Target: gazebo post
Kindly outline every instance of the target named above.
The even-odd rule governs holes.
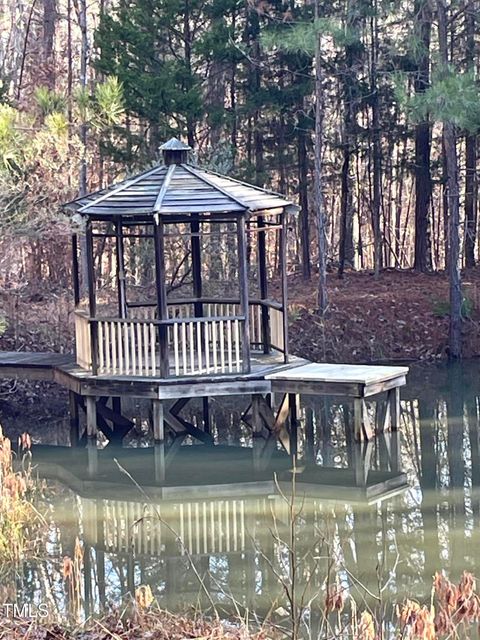
[[[87,271],[88,296],[89,300],[89,315],[91,350],[92,368],[92,374],[96,375],[98,371],[98,326],[96,318],[96,301],[95,280],[94,263],[93,242],[92,221],[88,217],[86,224],[86,249]]]
[[[79,272],[78,249],[78,238],[76,233],[74,233],[71,238],[72,246],[72,277],[73,281],[74,301],[75,307],[78,307],[80,300],[80,287]]]
[[[124,243],[122,222],[122,218],[120,217],[115,220],[116,254],[116,271],[118,302],[118,309],[119,317],[123,319],[127,318],[127,310],[125,278],[124,249]]]
[[[168,333],[167,325],[162,322],[168,319],[167,302],[167,297],[165,283],[164,239],[164,222],[162,216],[157,213],[154,217],[154,233],[155,255],[157,307],[158,320],[161,322],[158,326],[160,359],[160,375],[164,378],[168,377],[169,373]]]
[[[241,315],[244,316],[242,339],[242,350],[243,372],[246,373],[250,372],[250,340],[249,317],[249,305],[248,274],[246,238],[245,212],[237,217],[237,233],[238,255],[239,284],[240,292],[240,305]]]
[[[194,305],[194,313],[195,317],[203,317],[203,303],[199,300],[202,296],[201,249],[200,236],[199,238],[200,225],[198,215],[193,215],[192,213],[190,226],[191,230],[191,241],[192,263],[193,287],[193,292],[195,300]]]
[[[263,350],[264,354],[269,354],[270,350],[270,336],[269,309],[263,302],[267,299],[268,295],[267,267],[266,262],[266,250],[265,227],[265,223],[263,215],[258,215],[257,222],[259,230],[257,235],[258,259],[258,273],[259,279],[260,297],[262,302],[261,307],[261,318],[262,332]]]
[[[282,289],[282,301],[283,323],[283,330],[284,358],[284,362],[288,364],[288,313],[287,290],[287,214],[284,207],[281,214],[281,222],[282,226],[281,231],[281,245],[282,267],[281,273]]]

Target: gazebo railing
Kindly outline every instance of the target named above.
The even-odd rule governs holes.
[[[75,313],[75,327],[78,365],[99,374],[149,377],[192,376],[246,372],[243,356],[243,326],[246,318],[240,314],[240,304],[235,300],[224,302],[201,300],[202,317],[194,317],[194,303],[190,301],[176,301],[168,304],[168,319],[160,321],[156,318],[156,307],[152,305],[138,305],[129,309],[130,318],[124,319],[112,317],[89,318],[87,313],[78,309]],[[249,306],[250,348],[265,351],[265,346],[284,352],[284,321],[281,306],[271,302],[251,300]],[[161,351],[160,334],[165,336],[167,347]]]
[[[168,328],[168,343],[173,349],[173,366],[175,375],[196,375],[218,373],[237,373],[243,371],[242,350],[242,334],[241,327],[244,322],[244,318],[240,316],[220,316],[213,318],[198,318],[176,319],[167,322]]]
[[[239,373],[244,370],[242,355],[242,328],[245,318],[241,316],[223,316],[212,318],[174,318],[162,321],[154,320],[124,319],[112,318],[92,319],[82,312],[75,312],[77,344],[77,363],[84,368],[91,369],[98,374],[163,377],[166,368],[167,376],[186,376]],[[162,325],[166,327],[168,349],[167,354],[167,363],[162,366],[159,339],[159,329]]]
[[[282,305],[270,300],[250,299],[249,307],[250,347],[263,350],[265,345],[283,353],[285,348],[284,331],[284,321]],[[241,315],[240,301],[233,299],[220,302],[213,299],[204,298],[196,301],[202,305],[202,317],[206,318],[222,316],[237,316]],[[195,314],[194,300],[187,299],[183,300],[169,301],[167,307],[169,318],[192,318]],[[157,316],[157,308],[155,303],[136,303],[129,305],[129,313],[133,318],[154,320]],[[267,313],[267,318],[264,324],[263,313]]]

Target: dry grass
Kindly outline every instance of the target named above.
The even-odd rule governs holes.
[[[34,496],[38,491],[38,486],[31,475],[30,462],[30,447],[31,443],[28,434],[23,434],[18,445],[22,456],[22,467],[20,471],[15,471],[13,465],[13,454],[10,440],[4,436],[0,426],[0,578],[18,565],[28,552],[34,548],[38,540],[38,529],[44,522],[42,517],[34,505]]]

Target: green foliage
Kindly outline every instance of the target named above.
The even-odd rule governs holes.
[[[124,113],[124,103],[123,88],[117,77],[111,76],[96,85],[93,94],[89,92],[86,88],[80,87],[74,92],[74,101],[79,121],[85,122],[97,129],[105,129],[119,124]]]
[[[442,300],[438,300],[434,302],[432,310],[434,316],[439,318],[446,317],[450,315],[450,303],[446,301]],[[467,319],[471,319],[474,308],[474,305],[472,300],[468,296],[464,296],[462,300],[461,310],[461,314],[462,318]]]
[[[23,151],[24,137],[17,127],[17,122],[19,118],[19,114],[14,108],[4,104],[0,104],[0,171],[19,172],[23,164]]]
[[[1,311],[0,312],[0,337],[5,333],[8,327],[8,322],[5,314]]]
[[[148,121],[151,139],[149,143],[158,142],[173,133],[185,132],[188,126],[198,122],[204,112],[202,93],[200,87],[200,77],[193,65],[193,52],[187,55],[183,33],[185,26],[184,16],[187,11],[192,22],[198,16],[202,3],[198,0],[138,0],[127,8],[123,5],[108,14],[102,14],[95,36],[95,44],[99,53],[94,63],[97,70],[109,76],[115,76],[123,88],[123,104],[126,112]],[[142,137],[138,142],[146,143]]]
[[[117,77],[111,76],[103,82],[96,85],[94,93],[95,114],[96,116],[94,123],[98,128],[105,127],[110,127],[119,124],[124,111],[124,105],[123,88]]]
[[[42,116],[45,117],[51,114],[60,113],[65,113],[67,104],[66,97],[62,94],[56,92],[44,86],[39,86],[35,91],[35,99],[40,110]]]
[[[441,122],[450,122],[462,129],[474,133],[480,129],[480,97],[479,86],[472,71],[460,72],[450,67],[434,73],[431,84],[423,94],[417,94],[411,97],[407,95],[401,76],[397,76],[396,87],[396,99],[412,114],[414,121],[423,121],[428,118]]]

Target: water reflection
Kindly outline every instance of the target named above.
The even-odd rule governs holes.
[[[321,610],[327,575],[335,575],[358,602],[399,601],[405,594],[429,601],[433,573],[444,568],[456,580],[465,568],[479,574],[480,455],[477,362],[451,367],[425,367],[413,372],[402,398],[402,428],[400,437],[388,436],[357,447],[347,436],[351,410],[336,399],[302,398],[295,487],[292,483],[292,460],[277,447],[271,448],[263,465],[255,464],[249,431],[237,423],[222,429],[226,411],[212,412],[212,432],[216,434],[217,447],[182,446],[169,459],[164,476],[157,471],[166,451],[138,447],[134,452],[57,449],[34,452],[40,473],[63,482],[53,488],[49,554],[40,564],[28,563],[17,586],[26,598],[49,588],[59,610],[68,608],[60,568],[63,555],[72,555],[77,535],[84,545],[82,594],[87,615],[119,601],[141,584],[149,584],[160,605],[173,610],[220,603],[225,610],[253,609],[261,616],[286,602],[281,580],[287,578],[293,561],[297,565],[300,584]],[[291,543],[291,493],[296,493],[299,512],[294,528],[295,554],[287,552]]]

